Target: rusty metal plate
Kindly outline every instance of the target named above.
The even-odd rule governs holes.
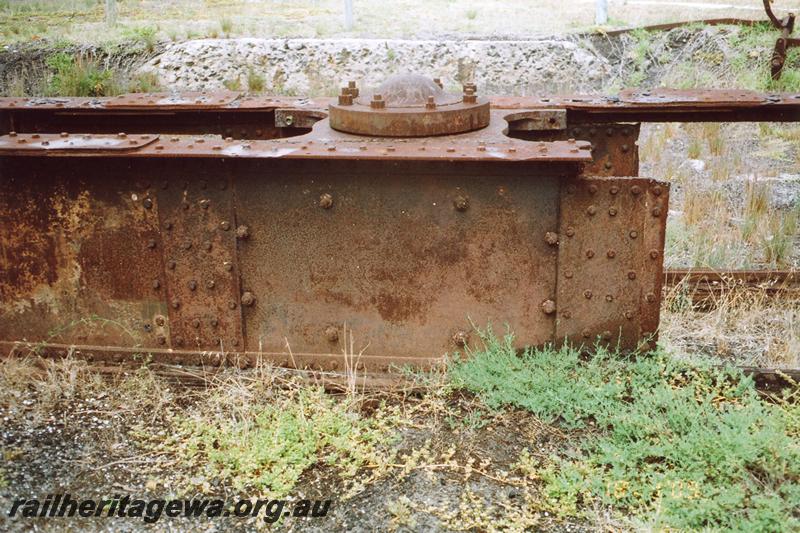
[[[151,284],[152,272],[161,272],[161,255],[148,253],[148,243],[158,246],[159,239],[157,215],[142,206],[148,189],[140,180],[109,180],[107,162],[99,160],[25,158],[0,160],[0,280],[0,339],[25,340],[38,343],[103,344],[144,348],[159,346],[159,338],[168,334],[163,324],[157,325],[157,317],[167,314],[163,293]]]
[[[653,89],[629,89],[621,91],[619,97],[620,101],[629,105],[652,105],[679,106],[687,104],[698,105],[707,105],[720,107],[727,105],[742,105],[763,103],[766,99],[762,93],[745,90],[700,90],[696,89],[691,91],[663,88]]]
[[[576,165],[591,161],[590,144],[584,141],[524,142],[495,133],[477,137],[478,131],[456,138],[446,137],[422,140],[417,144],[405,139],[373,139],[333,132],[324,119],[315,128],[313,133],[293,138],[264,141],[237,141],[232,138],[204,137],[174,137],[153,139],[151,135],[137,135],[137,139],[145,138],[146,144],[136,146],[131,150],[122,150],[103,145],[105,141],[118,140],[115,135],[90,135],[88,142],[85,135],[78,135],[75,143],[90,142],[88,146],[75,151],[75,155],[102,157],[129,157],[145,159],[174,158],[316,159],[321,160],[431,160],[514,162],[568,162]],[[52,143],[62,138],[59,134],[20,134],[0,137],[0,155],[38,157],[58,154],[59,150],[50,150],[44,142]]]
[[[392,164],[319,162],[235,161],[237,221],[250,227],[251,238],[240,246],[242,290],[252,293],[255,303],[243,310],[248,349],[270,352],[325,354],[351,353],[394,357],[400,365],[405,357],[443,355],[477,339],[468,336],[473,324],[483,327],[490,323],[500,330],[509,325],[517,334],[518,345],[541,344],[553,338],[554,318],[542,312],[541,303],[554,297],[556,249],[546,243],[544,234],[557,230],[559,178],[555,168],[492,164],[428,164],[396,162]]]
[[[118,95],[104,101],[105,107],[110,108],[125,108],[129,109],[146,108],[154,111],[161,110],[192,108],[191,109],[216,108],[230,106],[242,93],[230,91],[203,92],[161,93],[134,93]]]
[[[243,349],[236,250],[236,237],[246,238],[246,228],[237,228],[234,215],[234,200],[230,177],[224,165],[218,163],[212,167],[194,162],[142,160],[131,166],[131,173],[159,176],[157,194],[148,199],[158,211],[165,269],[163,278],[169,306],[170,344],[173,348],[232,350]]]
[[[7,149],[17,151],[26,151],[40,153],[67,152],[75,153],[80,152],[105,151],[127,152],[134,151],[151,144],[159,139],[158,135],[149,134],[132,136],[123,133],[115,135],[96,135],[86,134],[72,135],[68,133],[62,133],[58,135],[46,134],[18,134],[12,131],[8,136],[0,137],[0,150]]]
[[[583,178],[567,180],[562,184],[559,238],[557,315],[556,339],[567,339],[577,344],[591,345],[598,341],[626,348],[635,347],[644,332],[655,333],[658,321],[659,299],[649,296],[660,294],[663,268],[663,244],[666,194],[669,184],[641,178]],[[658,252],[655,258],[649,254],[652,248]],[[662,246],[654,248],[659,240]]]

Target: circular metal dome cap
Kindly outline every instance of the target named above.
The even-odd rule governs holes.
[[[438,79],[432,79],[419,75],[409,74],[392,76],[377,88],[362,94],[354,81],[342,89],[337,103],[330,105],[329,114],[331,127],[337,130],[360,135],[402,137],[446,135],[475,130],[489,125],[489,103],[487,99],[477,97],[475,84],[464,84],[462,95],[446,93]]]

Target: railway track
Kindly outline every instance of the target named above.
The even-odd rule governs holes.
[[[670,269],[665,271],[665,281],[664,285],[667,295],[682,295],[691,299],[694,306],[699,309],[712,309],[724,298],[733,296],[748,295],[794,301],[800,301],[800,271],[794,270],[736,270],[690,269]]]

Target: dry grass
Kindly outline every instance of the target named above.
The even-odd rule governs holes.
[[[711,299],[711,310],[703,310],[692,304],[692,295],[688,293],[688,285],[682,283],[669,290],[663,303],[660,330],[662,342],[678,357],[689,358],[699,355],[712,356],[733,364],[752,366],[795,368],[800,367],[800,303],[795,299],[777,299],[768,294],[766,288],[747,290],[742,290],[732,283],[723,287],[721,294]]]
[[[7,42],[46,38],[101,42],[118,39],[126,29],[155,25],[160,39],[176,40],[203,37],[295,37],[328,38],[338,36],[352,36],[376,38],[429,38],[435,35],[486,37],[502,35],[524,37],[549,35],[594,28],[594,12],[582,3],[567,3],[545,0],[533,3],[522,0],[406,0],[390,3],[375,0],[357,2],[355,6],[355,25],[349,32],[344,29],[343,6],[341,0],[130,0],[118,3],[118,27],[109,29],[104,22],[103,2],[89,0],[2,0],[0,4],[0,35]],[[609,28],[628,27],[686,20],[730,16],[749,18],[764,18],[760,8],[747,0],[708,0],[701,5],[695,3],[667,2],[655,9],[650,5],[611,5]]]

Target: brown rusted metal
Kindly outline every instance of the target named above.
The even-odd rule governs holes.
[[[337,100],[251,97],[236,93],[155,95],[110,99],[0,100],[0,121],[7,135],[0,137],[0,296],[0,339],[7,351],[63,355],[69,352],[101,362],[146,358],[161,363],[251,366],[261,357],[278,364],[322,371],[386,372],[392,365],[430,366],[447,354],[476,346],[473,326],[512,327],[521,346],[569,340],[577,344],[609,343],[630,350],[653,341],[658,330],[668,184],[638,176],[637,138],[641,121],[702,120],[800,120],[798,95],[766,95],[742,91],[625,91],[617,97],[564,97],[478,98],[470,84],[456,103],[433,81],[417,94],[378,99],[350,83]],[[411,101],[408,113],[430,117],[445,107],[485,109],[487,124],[473,121],[464,133],[424,137],[415,135],[461,131],[469,120],[402,124],[372,119]],[[357,135],[332,128],[334,109],[363,107],[371,135]]]
[[[424,137],[462,133],[486,127],[490,119],[490,105],[487,99],[477,97],[475,85],[471,84],[464,85],[464,96],[448,94],[434,81],[419,75],[398,75],[390,78],[373,91],[359,94],[354,82],[344,88],[337,102],[329,105],[330,125],[333,129],[349,133],[381,137]]]

